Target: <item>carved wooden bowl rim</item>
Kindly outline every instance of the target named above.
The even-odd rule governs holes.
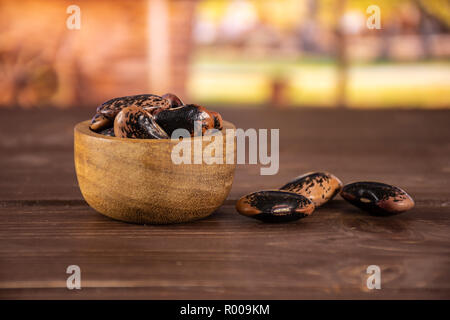
[[[177,139],[140,139],[122,138],[109,136],[94,132],[89,128],[90,124],[90,120],[86,120],[76,124],[75,129],[78,132],[98,139],[115,140],[133,143],[151,143],[155,144],[160,143],[167,143],[176,144],[181,140]],[[233,123],[223,120],[223,128],[220,132],[225,135],[225,129],[231,129],[235,130],[236,128]],[[189,140],[198,141],[209,135],[199,136],[187,138],[183,139],[183,141],[191,141]]]

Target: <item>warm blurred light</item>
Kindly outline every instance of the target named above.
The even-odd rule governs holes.
[[[345,33],[351,35],[355,35],[361,33],[365,27],[366,18],[365,17],[361,12],[352,10],[353,11],[349,11],[345,12],[340,21],[340,26]]]
[[[148,36],[148,47],[147,52],[148,56],[149,76],[149,84],[153,91],[160,92],[168,92],[170,85],[170,70],[169,66],[170,62],[169,55],[169,36],[168,5],[166,1],[162,0],[150,0],[148,3],[148,18],[147,16],[148,26],[147,34]]]
[[[450,36],[437,7],[430,9],[427,1],[376,1],[381,9],[382,30],[369,30],[366,26],[366,9],[373,1],[308,0],[302,1],[291,0],[267,1],[240,0],[227,2],[216,0],[202,0],[197,8],[195,41],[196,47],[188,88],[193,98],[205,103],[218,103],[226,105],[261,104],[277,105],[279,90],[285,91],[290,105],[316,106],[336,106],[338,99],[337,89],[341,80],[338,76],[336,66],[341,58],[337,53],[341,40],[336,36],[339,29],[345,36],[345,93],[348,107],[450,107]],[[342,11],[342,16],[338,16],[340,4],[347,4]],[[240,21],[249,20],[243,28]],[[236,12],[238,6],[242,7],[242,11]],[[233,36],[225,37],[229,32]]]
[[[244,0],[231,0],[226,10],[221,21],[220,27],[221,35],[223,40],[234,40],[243,34],[251,30],[255,26],[258,21],[258,18],[256,13],[255,8],[252,3]]]
[[[144,0],[129,1],[109,0],[78,0],[82,15],[81,31],[67,30],[65,22],[70,1],[22,0],[1,0],[0,8],[0,105],[30,107],[45,105],[64,107],[85,105],[93,106],[111,97],[149,92],[161,94],[171,90],[189,101],[208,104],[241,105],[308,106],[336,106],[344,94],[349,107],[450,107],[450,6],[448,1],[402,0],[380,0],[375,3],[380,6],[382,30],[369,30],[366,26],[366,8],[374,2],[370,0]]]

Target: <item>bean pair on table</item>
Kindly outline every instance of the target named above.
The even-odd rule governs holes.
[[[339,193],[345,200],[375,216],[387,216],[403,212],[414,207],[414,201],[405,191],[397,187],[377,182],[357,182],[345,185],[335,176],[326,172],[315,172],[299,176],[279,189],[258,191],[244,196],[236,202],[236,209],[240,214],[266,222],[283,222],[294,221],[312,214],[314,210],[331,200]]]
[[[162,96],[151,94],[145,94],[115,98],[107,101],[98,107],[90,125],[91,130],[109,136],[124,138],[151,139],[169,139],[174,130],[181,128],[186,129],[193,137],[194,133],[194,122],[199,121],[202,126],[202,134],[211,129],[222,130],[222,118],[219,113],[208,110],[200,105],[190,104],[185,105],[180,98],[173,94],[168,93]]]

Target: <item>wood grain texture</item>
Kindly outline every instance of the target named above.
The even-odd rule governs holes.
[[[77,185],[73,161],[73,125],[90,117],[91,110],[56,111],[51,109],[31,111],[0,111],[0,298],[52,298],[75,299],[83,298],[168,299],[221,299],[245,298],[252,299],[346,298],[358,299],[405,298],[409,299],[450,298],[450,146],[450,111],[424,111],[288,110],[284,112],[269,110],[219,110],[225,119],[231,121],[239,128],[280,128],[280,172],[274,176],[259,176],[259,166],[238,165],[230,194],[224,205],[208,218],[191,223],[157,226],[133,225],[112,220],[97,213],[84,202]],[[360,180],[376,180],[399,186],[412,195],[416,201],[416,207],[409,212],[388,218],[372,217],[351,206],[339,197],[320,208],[310,217],[288,224],[266,224],[238,215],[234,208],[235,201],[242,195],[261,189],[280,187],[300,173],[322,170],[332,172],[345,183]],[[78,264],[82,271],[82,290],[67,290],[65,286],[67,265]],[[369,291],[366,286],[366,267],[373,264],[379,265],[382,271],[382,289]]]
[[[144,224],[146,223],[159,224],[187,222],[203,218],[211,214],[222,204],[229,194],[232,185],[236,163],[227,163],[227,158],[235,159],[236,146],[233,142],[227,149],[227,135],[223,131],[213,138],[209,136],[186,138],[181,142],[176,139],[132,139],[104,136],[91,131],[89,127],[90,120],[76,124],[74,131],[74,156],[78,182],[84,198],[90,206],[102,214],[121,221]],[[182,145],[188,163],[174,163],[172,157],[173,150]],[[226,122],[224,129],[235,130],[231,123]],[[211,145],[217,147],[213,155],[207,151]]]

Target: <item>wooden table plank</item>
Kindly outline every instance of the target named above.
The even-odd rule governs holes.
[[[421,212],[428,206],[419,202],[416,210],[408,215],[384,219],[362,215],[339,199],[308,219],[285,225],[262,224],[237,215],[232,205],[225,205],[209,218],[195,223],[166,226],[141,226],[116,222],[102,216],[86,206],[32,206],[18,210],[2,207],[1,242],[9,244],[1,248],[0,281],[0,296],[9,298],[26,297],[59,297],[117,298],[119,293],[128,292],[126,298],[267,298],[275,298],[340,297],[364,298],[377,297],[395,297],[400,294],[410,297],[447,297],[449,290],[450,251],[448,227],[450,218],[441,214],[440,210],[427,211],[425,217]],[[372,264],[381,265],[383,278],[383,290],[374,294],[365,288],[365,269]],[[82,269],[83,289],[75,294],[65,288],[66,266],[78,264]],[[134,297],[134,288],[140,292]]]
[[[274,176],[260,176],[258,166],[238,166],[231,194],[223,206],[209,218],[192,223],[166,226],[140,226],[114,221],[100,215],[85,204],[78,189],[73,167],[72,130],[74,124],[89,117],[90,110],[61,111],[44,109],[37,111],[0,111],[0,252],[0,298],[149,298],[153,299],[190,298],[254,299],[345,298],[450,298],[450,187],[450,144],[450,111],[422,111],[288,110],[284,112],[273,110],[221,110],[225,118],[244,128],[280,128],[280,172]],[[403,187],[415,197],[417,205],[411,212],[388,218],[372,217],[350,206],[340,198],[317,210],[313,216],[290,224],[265,224],[237,215],[233,202],[243,194],[260,189],[277,187],[296,175],[311,170],[329,170],[348,182],[360,179],[380,180]],[[81,267],[83,289],[70,291],[65,288],[66,266],[76,264]],[[382,270],[382,290],[368,290],[365,285],[367,265],[378,264]]]

